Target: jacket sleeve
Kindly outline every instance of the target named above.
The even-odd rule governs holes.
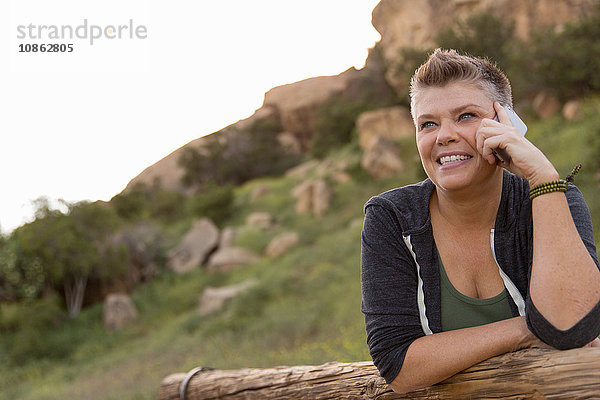
[[[365,319],[368,347],[374,363],[387,383],[392,382],[400,371],[409,345],[418,338],[424,336],[420,322],[417,304],[417,275],[413,260],[403,240],[399,220],[390,209],[381,205],[387,200],[378,199],[380,204],[375,204],[372,199],[365,207],[365,217],[362,234],[361,269],[362,297],[362,309]]]
[[[528,327],[539,339],[555,348],[563,350],[573,348],[581,347],[587,344],[600,335],[600,302],[593,307],[591,311],[579,321],[574,326],[567,330],[560,330],[555,327],[541,315],[533,303],[528,293],[526,304],[526,316]],[[570,185],[566,194],[570,210],[578,232],[583,242],[595,263],[597,267],[599,266],[594,239],[593,227],[590,214],[587,206],[580,191],[574,185]]]

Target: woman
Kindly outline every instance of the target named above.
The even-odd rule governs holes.
[[[590,214],[581,194],[575,186],[559,180],[557,171],[543,153],[513,128],[504,105],[512,105],[511,85],[503,73],[488,61],[438,49],[417,71],[411,80],[411,111],[416,128],[416,141],[423,167],[429,178],[421,183],[392,190],[370,199],[365,206],[361,268],[363,297],[362,310],[365,315],[367,340],[372,358],[380,373],[396,392],[405,392],[432,385],[490,357],[528,347],[548,345],[558,349],[583,347],[600,334],[600,275]],[[500,147],[510,155],[509,164],[500,164],[492,152]]]

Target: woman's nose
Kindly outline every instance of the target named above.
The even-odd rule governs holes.
[[[453,142],[457,141],[459,137],[455,126],[451,123],[446,123],[442,122],[438,131],[436,143],[442,145],[446,145]]]

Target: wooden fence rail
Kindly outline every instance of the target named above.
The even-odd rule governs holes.
[[[188,400],[211,399],[417,399],[484,399],[488,398],[531,399],[600,399],[600,348],[584,348],[564,351],[541,349],[528,349],[492,358],[474,366],[436,385],[402,395],[395,394],[379,375],[372,362],[338,363],[334,362],[316,366],[299,366],[258,369],[218,370],[199,371],[192,376],[182,373],[169,375],[162,382],[158,396],[159,400],[179,400],[182,382],[188,377],[184,398]]]

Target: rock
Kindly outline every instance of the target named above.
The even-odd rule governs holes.
[[[236,285],[233,285],[216,288],[210,287],[205,288],[199,300],[198,314],[202,316],[210,314],[223,308],[226,303],[237,296],[241,293],[255,286],[259,282],[253,279],[252,280],[248,280]]]
[[[394,143],[386,139],[379,137],[377,137],[372,143],[370,147],[364,152],[361,162],[362,167],[373,177],[377,179],[393,176],[403,171],[405,167],[403,162],[398,155],[398,148]]]
[[[292,193],[293,197],[298,198],[295,206],[295,212],[299,214],[311,212],[312,202],[312,181],[305,181],[293,188]]]
[[[271,240],[265,251],[265,255],[268,257],[277,257],[282,255],[297,244],[299,241],[299,237],[297,233],[293,232],[288,232],[277,236]]]
[[[536,113],[540,118],[544,119],[548,118],[552,116],[558,112],[561,106],[559,100],[552,94],[546,91],[544,91],[537,94],[534,99],[532,105]]]
[[[103,315],[103,321],[105,328],[112,331],[121,329],[128,324],[138,319],[138,314],[137,309],[128,295],[119,293],[114,293],[107,296],[104,302]]]
[[[396,106],[365,112],[358,117],[356,125],[359,137],[359,146],[364,149],[368,148],[376,137],[380,137],[392,140],[397,140],[406,137],[410,137],[415,135],[415,127],[409,110],[405,107],[400,106]]]
[[[254,212],[247,216],[246,221],[246,225],[250,226],[257,227],[264,229],[268,229],[272,227],[273,223],[272,217],[269,213],[263,212]]]
[[[317,179],[302,182],[292,190],[292,196],[298,199],[295,208],[296,213],[311,213],[317,217],[321,217],[329,207],[332,195],[332,190],[323,179]]]
[[[238,247],[229,247],[217,250],[217,251],[211,255],[207,265],[207,270],[214,272],[218,271],[222,272],[226,272],[238,267],[256,262],[259,258],[256,254],[246,249]]]
[[[562,110],[562,114],[565,119],[569,121],[580,118],[582,114],[581,104],[581,100],[570,100],[563,106]]]
[[[297,154],[295,155],[301,154],[302,150],[302,145],[298,138],[292,133],[288,132],[283,132],[277,135],[277,140],[285,152],[289,154]]]
[[[254,202],[260,198],[271,192],[271,188],[269,186],[265,185],[261,185],[256,187],[251,191],[250,196],[250,202]]]
[[[167,266],[175,272],[181,274],[192,270],[202,265],[205,261],[208,255],[212,252],[219,242],[219,230],[210,219],[204,218],[195,222],[192,227],[186,234],[178,246],[169,252],[167,256]]]
[[[329,207],[331,201],[332,193],[331,189],[323,179],[319,179],[313,182],[312,197],[312,210],[314,215],[318,217],[323,216]]]

